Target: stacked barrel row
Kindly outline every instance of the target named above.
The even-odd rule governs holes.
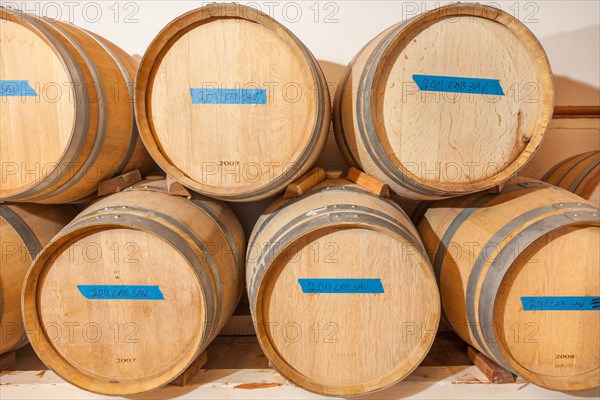
[[[343,396],[373,392],[402,380],[423,360],[433,341],[441,316],[466,341],[504,367],[544,387],[567,391],[598,386],[598,339],[598,318],[600,229],[598,206],[566,190],[533,180],[510,180],[536,153],[551,119],[553,106],[552,74],[546,55],[534,35],[516,19],[496,9],[478,5],[453,4],[394,25],[369,42],[347,67],[332,108],[327,82],[314,56],[296,36],[269,16],[243,6],[212,4],[180,16],[158,33],[139,65],[115,45],[96,35],[69,24],[1,9],[2,179],[0,193],[2,229],[2,329],[13,332],[0,351],[18,348],[26,331],[35,352],[57,375],[86,390],[114,396],[151,391],[174,380],[205,350],[237,306],[245,282],[259,343],[275,369],[295,384],[319,394]],[[325,146],[332,115],[337,144],[348,163],[388,186],[400,197],[423,202],[411,220],[395,201],[377,194],[360,180],[308,175]],[[548,181],[597,201],[599,165],[597,152],[574,157],[548,173]],[[224,201],[241,203],[269,198],[296,184],[307,188],[275,200],[257,220],[247,244],[240,221]],[[171,179],[145,181],[99,200],[95,193],[100,181],[136,169],[145,175],[156,163]],[[47,98],[48,85],[56,82],[66,92],[56,101]],[[186,188],[189,196],[173,195],[171,178]],[[70,203],[93,202],[76,216]],[[82,331],[73,338],[59,333],[74,326]],[[528,85],[535,87],[535,101],[522,94]]]

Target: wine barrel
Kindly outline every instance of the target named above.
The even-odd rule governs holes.
[[[136,115],[142,139],[152,156],[162,169],[182,184],[202,194],[232,202],[258,200],[283,191],[288,184],[311,168],[325,145],[330,123],[330,100],[326,82],[318,63],[306,47],[287,29],[268,16],[252,8],[235,4],[219,4],[215,3],[192,11],[179,17],[164,28],[152,42],[142,60],[136,82]]]
[[[545,53],[535,36],[517,19],[497,9],[477,4],[456,3],[423,14],[391,27],[367,44],[350,64],[336,94],[334,117],[334,126],[337,142],[348,162],[387,184],[401,196],[418,200],[433,200],[453,197],[487,189],[507,180],[526,164],[538,147],[551,119],[553,107],[553,86],[551,70]]]
[[[542,180],[568,190],[593,203],[600,208],[600,151],[597,150],[577,155],[562,161],[544,175]]]
[[[1,256],[0,281],[0,354],[17,349],[27,343],[27,339],[23,325],[21,310],[21,291],[25,276],[34,258],[49,241],[56,234],[76,216],[76,210],[70,206],[51,206],[27,204],[18,205],[14,204],[0,204],[0,249]]]
[[[15,202],[58,203],[76,202],[92,194],[97,188],[99,182],[125,172],[138,169],[143,173],[153,167],[153,162],[145,150],[137,132],[132,104],[133,86],[137,63],[121,49],[104,39],[71,24],[42,18],[2,8],[0,12],[2,51],[0,55],[0,111],[1,167],[0,200]]]
[[[85,390],[108,395],[125,395],[152,390],[168,383],[181,374],[205,349],[231,315],[242,293],[245,240],[240,224],[233,213],[225,204],[202,197],[183,198],[166,194],[165,182],[152,181],[100,200],[83,212],[44,248],[28,272],[23,291],[23,312],[28,336],[35,351],[43,362],[65,380]]]
[[[597,387],[600,383],[598,356],[600,349],[600,267],[600,211],[596,206],[565,190],[537,181],[509,184],[498,194],[481,193],[433,203],[417,227],[430,256],[439,283],[444,315],[453,329],[466,341],[504,367],[543,387],[556,390],[576,390]]]
[[[251,311],[260,345],[274,368],[295,384],[307,390],[325,395],[340,396],[364,394],[392,385],[407,376],[423,359],[430,348],[438,326],[440,314],[439,296],[431,266],[415,229],[406,215],[396,203],[374,195],[348,180],[324,180],[300,198],[277,200],[265,210],[253,230],[247,253],[246,270],[247,287]]]

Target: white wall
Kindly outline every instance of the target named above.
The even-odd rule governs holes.
[[[555,75],[557,105],[600,105],[600,2],[596,0],[570,1],[534,1],[498,0],[494,2],[482,0],[482,4],[494,5],[514,15],[527,25],[540,40],[547,52]],[[250,5],[267,13],[288,27],[303,41],[319,60],[327,62],[324,67],[328,80],[337,81],[342,68],[367,41],[392,24],[421,12],[449,3],[448,1],[386,1],[348,0],[322,1],[238,1]],[[154,0],[116,1],[112,0],[94,1],[12,1],[0,0],[0,4],[51,17],[69,21],[104,36],[132,54],[142,54],[159,30],[170,21],[185,12],[211,2],[208,1],[180,1]]]

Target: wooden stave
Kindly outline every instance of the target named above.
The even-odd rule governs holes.
[[[32,344],[33,349],[49,368],[71,383],[85,390],[105,395],[125,395],[145,392],[166,385],[182,373],[205,349],[216,336],[234,310],[243,290],[243,281],[244,233],[235,215],[225,204],[200,196],[195,196],[189,199],[167,194],[164,182],[142,182],[143,186],[136,186],[117,194],[103,199],[90,206],[55,236],[35,259],[27,275],[22,294],[24,321],[27,332],[35,332],[40,323],[36,301],[37,285],[46,263],[63,244],[75,238],[84,236],[97,230],[116,228],[136,229],[157,236],[168,244],[177,248],[193,268],[201,284],[206,315],[211,315],[203,329],[203,334],[199,346],[190,352],[185,365],[174,371],[169,370],[149,383],[140,379],[134,384],[113,385],[77,369],[67,361],[56,351],[43,332],[36,335],[40,338]],[[135,197],[144,195],[161,196],[166,200],[172,199],[182,207],[186,207],[203,214],[205,222],[215,225],[223,236],[223,243],[238,246],[230,249],[236,260],[235,265],[211,261],[212,256],[196,232],[181,221],[154,210],[135,207]],[[226,268],[234,268],[240,278],[233,285],[236,289],[226,288],[219,274]],[[111,202],[123,202],[124,196],[132,196],[128,206],[114,205],[106,207]],[[143,220],[151,221],[160,231],[153,231]],[[231,296],[229,308],[221,307],[224,303],[225,296]],[[230,242],[226,234],[231,234],[236,241]],[[221,230],[230,228],[231,232]],[[118,221],[114,218],[118,215]]]
[[[343,190],[350,194],[369,195],[371,194],[359,186],[345,179],[339,180],[328,180],[318,184],[300,197],[287,199],[279,198],[267,207],[255,225],[249,238],[248,243],[259,241],[265,235],[263,229],[267,227],[272,219],[276,218],[281,211],[288,207],[293,205],[311,195],[317,194],[320,192],[331,190]],[[381,198],[384,202],[397,210],[397,215],[398,220],[403,221],[406,215],[400,206],[394,202]],[[252,270],[246,267],[246,281],[249,289],[253,287],[254,278],[249,274]],[[249,265],[249,260],[247,260],[245,265]]]
[[[112,108],[102,74],[92,55],[93,50],[90,46],[96,46],[105,50],[95,38],[73,25],[60,22],[52,22],[48,20],[44,20],[49,27],[69,41],[82,56],[92,74],[93,81],[97,91],[100,112],[98,122],[97,134],[81,168],[71,176],[66,176],[67,181],[62,181],[62,185],[45,194],[37,193],[34,199],[38,202],[66,202],[70,200],[67,193],[75,188],[80,181],[86,181],[85,165],[96,165],[102,162],[101,154],[107,150],[103,144],[123,139],[110,133],[117,129],[111,126],[111,121],[116,117]],[[75,201],[85,198],[95,190],[94,184],[89,189],[87,194],[81,196],[77,193]],[[103,173],[103,179],[109,178],[111,174],[107,174],[103,171],[105,166],[101,164],[100,168]],[[124,84],[126,80],[122,80],[118,85]],[[87,100],[88,104],[94,102]],[[115,61],[115,67],[119,67]],[[121,74],[120,78],[125,79]],[[33,199],[25,199],[30,201]]]
[[[554,390],[564,390],[568,391],[589,389],[599,385],[597,370],[583,374],[576,379],[561,375],[547,376],[529,371],[525,365],[520,365],[514,359],[510,359],[497,343],[504,340],[503,335],[498,341],[494,330],[489,338],[489,331],[484,331],[485,327],[494,326],[494,315],[498,302],[496,301],[503,278],[517,258],[506,260],[506,254],[514,249],[509,243],[533,243],[541,237],[558,229],[573,226],[600,226],[598,207],[562,189],[543,182],[526,179],[508,186],[499,194],[483,192],[430,204],[427,208],[446,207],[452,209],[452,214],[443,215],[444,220],[436,229],[427,224],[435,219],[426,211],[417,227],[431,259],[442,299],[442,319],[465,341],[510,371],[520,375],[537,385]],[[527,209],[524,213],[506,218],[505,225],[498,225],[496,229],[490,231],[479,252],[474,254],[474,258],[467,272],[468,280],[464,289],[454,277],[446,283],[441,277],[444,271],[445,250],[452,241],[458,237],[465,239],[464,223],[475,213],[509,198],[516,199],[519,195],[538,190],[548,190],[556,192],[561,198],[561,202],[544,204],[542,199],[536,208]],[[466,307],[464,319],[453,311],[454,317],[449,317],[445,305],[451,299],[450,292],[444,296],[444,289],[451,286],[462,287],[465,304],[459,307]],[[500,245],[512,235],[515,231],[519,232],[506,243],[496,258],[491,262],[485,260],[484,250],[488,244]],[[517,256],[523,252],[528,246],[517,246]]]
[[[51,47],[62,62],[73,81],[76,117],[69,144],[51,172],[38,181],[18,191],[11,190],[6,196],[2,196],[2,201],[23,202],[46,204],[59,204],[83,201],[95,192],[99,182],[125,171],[138,168],[144,173],[153,168],[154,164],[147,154],[140,140],[136,138],[136,128],[132,104],[129,112],[126,107],[118,107],[119,99],[111,101],[107,93],[108,86],[103,83],[117,83],[121,87],[128,87],[127,83],[135,73],[134,62],[129,55],[105,39],[68,23],[30,15],[21,11],[2,9],[0,13],[2,18],[21,24],[33,31]],[[111,63],[118,76],[117,81],[107,71],[103,72],[96,66],[95,57],[99,60]],[[111,160],[113,152],[105,146],[105,142],[110,144],[124,142],[116,148],[122,153],[122,160]],[[117,127],[113,121],[120,114],[129,114],[130,127]],[[87,176],[86,166],[94,166],[100,168],[102,175],[90,180]],[[98,101],[90,101],[84,89],[89,87],[97,88]],[[90,55],[99,51],[103,54]]]
[[[8,204],[0,203],[0,216],[13,230],[21,241],[21,245],[27,250],[29,264],[55,234],[65,225],[73,219],[78,212],[75,208],[68,206],[41,206],[29,204]],[[26,332],[23,330],[21,338],[8,347],[2,344],[2,350],[0,350],[0,354],[3,353],[16,350],[28,343]],[[0,285],[0,321],[2,321],[4,303],[2,285]],[[20,281],[24,280],[27,270],[25,269],[20,272]],[[44,216],[47,212],[53,220],[46,220]],[[20,307],[20,292],[18,298]],[[5,264],[5,268],[11,267]],[[4,328],[2,330],[4,339]]]
[[[245,253],[246,249],[244,245],[246,241],[244,232],[234,212],[226,205],[219,201],[193,193],[187,200],[196,207],[209,216],[225,237],[231,249],[239,272],[245,269]],[[138,184],[125,190],[126,192],[139,191],[149,191],[168,194],[168,190],[166,186],[166,181],[145,181]],[[245,283],[243,272],[239,274],[238,285],[243,289],[239,291],[239,297],[241,297]],[[224,206],[224,210],[219,214],[215,208]]]
[[[546,84],[552,87],[551,72],[548,59],[539,42],[532,33],[515,18],[495,8],[478,4],[469,4],[453,3],[435,10],[427,12],[392,26],[377,36],[360,50],[347,67],[340,82],[340,88],[336,93],[335,109],[333,115],[335,137],[342,154],[348,163],[358,167],[380,180],[389,184],[392,189],[402,196],[410,199],[425,201],[451,198],[489,189],[508,180],[519,171],[536,152],[552,116],[553,106],[553,93],[546,93],[544,99],[547,103],[543,115],[545,122],[532,137],[517,159],[499,173],[484,180],[472,183],[456,185],[451,189],[436,189],[421,183],[412,177],[410,172],[401,170],[391,162],[378,141],[371,113],[371,90],[382,58],[406,31],[411,31],[428,22],[435,21],[438,17],[467,16],[484,18],[501,23],[516,34],[524,34],[537,48],[540,53],[536,59],[548,73],[544,79]],[[347,91],[349,78],[355,69],[361,70],[360,83],[357,96],[356,105],[350,104],[353,110],[353,123],[346,126],[342,117],[344,106],[347,102],[343,94]],[[370,155],[359,160],[358,151],[366,152]],[[354,146],[349,145],[349,140],[354,140]],[[529,149],[530,153],[527,157],[523,156]]]
[[[111,128],[111,119],[108,113],[105,134],[102,138],[97,138],[94,146],[98,146],[96,154],[91,153],[86,160],[85,165],[91,162],[96,165],[104,161],[103,153],[111,153],[105,145],[114,143],[119,138],[126,146],[120,146],[120,150],[123,154],[118,163],[112,162],[105,162],[101,169],[104,173],[102,179],[107,179],[112,176],[138,168],[143,173],[153,168],[154,164],[147,154],[137,134],[137,129],[133,112],[133,104],[131,106],[116,110],[120,112],[129,108],[127,117],[130,121],[124,131]],[[70,30],[71,35],[80,34],[84,40],[88,40],[104,52],[103,56],[108,58],[114,65],[115,71],[119,71],[119,88],[126,87],[133,103],[132,93],[133,78],[135,74],[136,64],[128,54],[102,37],[68,23],[56,21],[54,25],[58,25],[64,30]],[[100,72],[95,84],[97,88],[101,88],[104,92],[108,91],[108,85],[104,85],[104,75]],[[52,202],[64,202],[64,198],[56,197],[66,188],[62,187],[52,193]],[[109,101],[105,93],[105,101],[108,108],[124,100]],[[120,137],[115,133],[119,131],[128,133],[130,138]],[[89,194],[75,200],[75,202],[86,200]],[[89,190],[95,191],[97,183],[91,185]],[[90,57],[90,64],[95,64]],[[84,50],[90,48],[86,46]]]
[[[73,131],[70,141],[57,166],[48,176],[54,179],[60,179],[65,180],[63,176],[69,162],[73,161],[81,163],[85,158],[81,156],[81,152],[88,152],[91,146],[91,142],[96,134],[95,127],[99,117],[99,108],[97,103],[87,102],[83,89],[89,82],[93,80],[92,73],[88,68],[82,56],[68,41],[64,42],[59,34],[54,31],[52,27],[41,19],[35,18],[25,13],[1,9],[0,14],[2,19],[27,24],[27,28],[33,31],[48,44],[49,44],[61,60],[71,78],[74,83],[76,98],[84,100],[85,107],[76,108],[76,114]],[[42,181],[13,195],[3,197],[3,200],[13,200],[17,195],[27,200],[30,196],[36,192],[35,186],[45,194],[51,185],[47,178]],[[87,134],[91,130],[92,134]]]
[[[556,165],[542,177],[542,180],[572,192],[593,203],[600,205],[600,185],[597,184],[600,177],[600,151],[596,150],[574,156],[562,161]],[[596,187],[588,187],[588,185],[596,183]]]
[[[364,394],[383,389],[392,385],[408,376],[419,364],[431,346],[432,341],[426,341],[422,348],[415,348],[410,359],[404,363],[412,362],[411,369],[398,371],[374,382],[340,386],[323,384],[307,379],[300,381],[301,374],[279,356],[277,349],[270,343],[265,332],[264,325],[260,323],[262,311],[258,300],[265,296],[264,282],[268,281],[269,267],[275,264],[277,259],[285,253],[286,243],[291,244],[315,232],[314,228],[323,228],[335,226],[341,229],[348,227],[371,229],[409,241],[418,251],[419,256],[428,264],[423,269],[427,276],[434,278],[427,260],[427,256],[416,231],[405,212],[393,201],[376,196],[357,185],[344,179],[324,181],[313,188],[299,198],[285,199],[279,198],[266,209],[254,228],[250,238],[246,266],[247,291],[250,303],[250,309],[259,342],[272,367],[295,384],[306,390],[322,395],[339,396],[352,396]],[[319,205],[329,204],[326,199],[320,200],[311,207],[310,217],[303,221],[306,213],[298,211],[291,214],[297,218],[284,217],[279,213],[292,209],[294,204],[311,197],[335,192],[372,199],[384,206],[374,214],[375,210],[370,210],[357,205],[362,201],[352,201],[350,208],[345,209],[338,205],[329,205],[325,211]],[[250,261],[250,247],[255,243],[285,243],[276,251],[265,251],[254,261]],[[438,300],[438,309],[431,312],[427,325],[433,320],[437,331],[441,306]],[[324,212],[335,217],[320,226],[314,223]],[[361,215],[362,221],[356,222],[356,214],[336,219],[335,213],[343,211]],[[432,279],[430,289],[432,297],[438,293],[437,288]],[[273,235],[273,231],[287,233],[282,239]],[[414,357],[418,350],[424,350],[421,356]],[[381,217],[384,213],[386,219],[383,225]]]
[[[132,133],[127,150],[114,175],[116,176],[122,173],[137,169],[143,172],[148,172],[156,168],[156,165],[146,150],[141,140],[135,118],[134,97],[135,80],[139,64],[139,62],[119,47],[106,39],[89,31],[84,31],[89,35],[95,38],[104,48],[118,66],[125,80],[128,91],[130,96],[132,121],[131,120]]]
[[[292,181],[307,172],[314,165],[325,146],[329,131],[331,108],[329,89],[323,72],[314,56],[308,49],[293,33],[266,14],[244,5],[235,4],[236,8],[242,10],[234,16],[226,11],[225,3],[212,3],[212,4],[187,12],[165,26],[157,35],[142,58],[136,79],[135,92],[135,114],[142,140],[147,150],[159,166],[168,174],[183,185],[199,193],[219,200],[231,202],[245,202],[261,200],[282,192]],[[236,18],[264,25],[264,21],[273,24],[293,41],[303,54],[312,71],[318,102],[318,113],[312,133],[302,154],[297,161],[293,168],[285,171],[273,181],[258,190],[229,194],[207,189],[200,183],[193,180],[183,171],[173,164],[167,154],[162,152],[150,114],[150,99],[153,76],[158,65],[156,61],[161,60],[169,49],[169,45],[190,30],[213,18]],[[256,14],[256,17],[247,17],[248,12]]]

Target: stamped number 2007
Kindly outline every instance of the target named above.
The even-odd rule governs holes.
[[[118,363],[132,363],[136,362],[136,358],[117,358],[114,360]]]

